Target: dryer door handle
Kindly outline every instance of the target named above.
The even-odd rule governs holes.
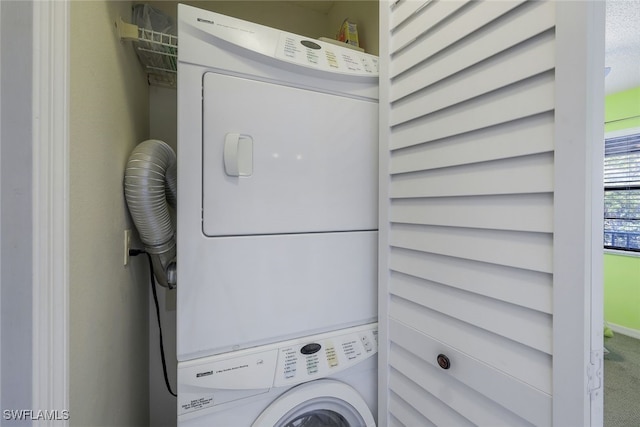
[[[247,177],[253,175],[253,140],[250,136],[237,133],[227,133],[225,137],[224,151],[223,153],[225,172],[228,176],[239,177]]]

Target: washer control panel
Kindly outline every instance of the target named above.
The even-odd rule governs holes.
[[[346,334],[329,336],[310,342],[300,343],[280,348],[279,352],[274,386],[281,386],[304,382],[334,374],[376,354],[378,349],[377,330],[369,328],[354,331]]]
[[[178,363],[178,418],[191,417],[200,412],[212,411],[228,403],[233,404],[252,397],[266,393],[273,387],[294,385],[333,374],[350,367],[375,355],[378,349],[377,334],[377,323],[373,323],[318,335],[290,340],[213,356],[206,357]]]

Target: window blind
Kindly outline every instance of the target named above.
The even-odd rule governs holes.
[[[604,217],[604,245],[608,248],[635,251],[640,251],[640,132],[626,135],[605,139],[604,188],[605,197],[604,204],[605,208]]]

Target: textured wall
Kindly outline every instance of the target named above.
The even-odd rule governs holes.
[[[91,1],[72,1],[71,5],[70,122],[70,351],[70,413],[72,426],[135,426],[148,425],[148,323],[146,264],[142,258],[135,259],[127,268],[123,266],[123,230],[132,227],[124,202],[122,186],[124,167],[130,152],[136,144],[148,137],[148,88],[146,79],[130,43],[119,41],[114,23],[121,16],[129,18],[131,2]]]

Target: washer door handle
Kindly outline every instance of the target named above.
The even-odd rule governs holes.
[[[224,151],[223,153],[225,172],[228,176],[239,177],[247,177],[253,175],[253,140],[251,136],[237,133],[226,133],[225,138]]]

